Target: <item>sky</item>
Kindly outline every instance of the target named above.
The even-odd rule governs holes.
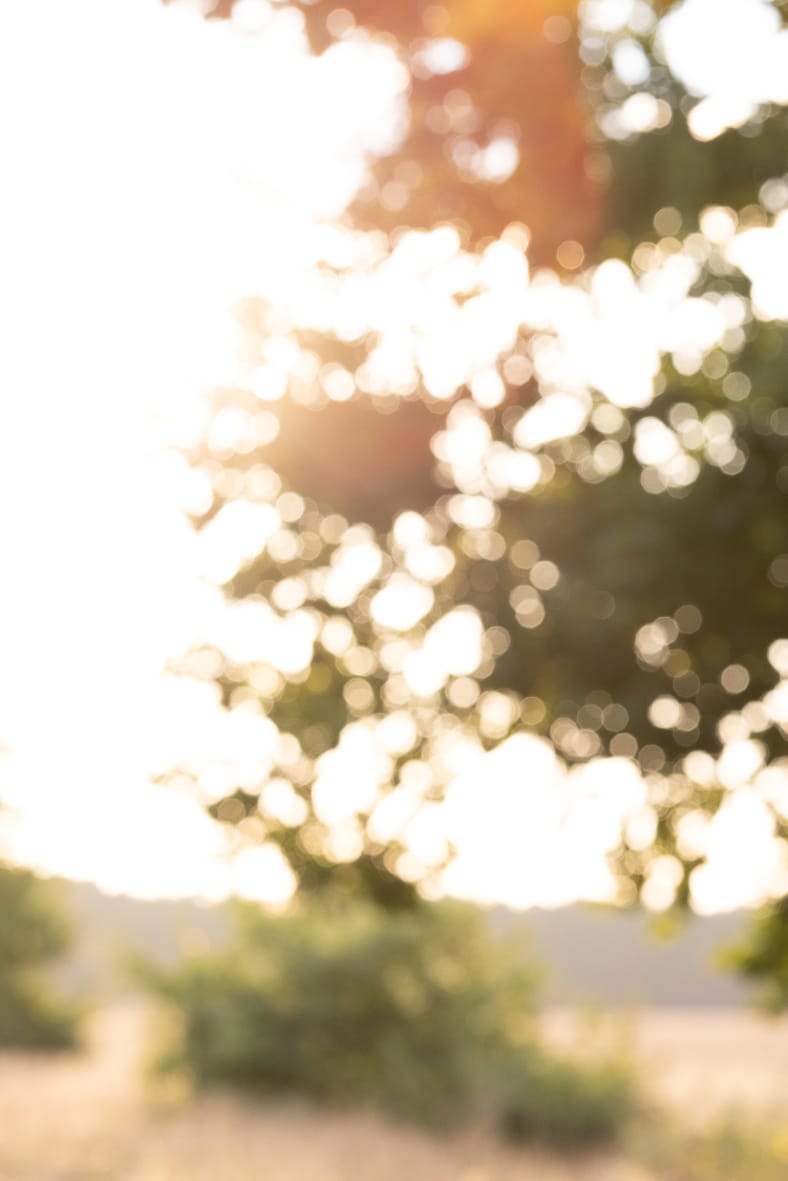
[[[290,888],[289,876],[270,850],[250,850],[235,858],[192,794],[158,787],[152,774],[189,753],[227,753],[256,766],[270,756],[271,734],[259,720],[219,716],[210,690],[166,675],[167,661],[219,625],[220,597],[202,576],[222,568],[238,534],[195,540],[183,513],[196,491],[170,444],[189,445],[204,420],[206,390],[239,374],[238,331],[232,313],[239,296],[263,292],[292,306],[302,300],[328,315],[333,293],[315,284],[314,260],[346,247],[327,227],[363,180],[365,154],[385,145],[404,103],[404,70],[387,49],[344,43],[319,59],[307,56],[297,18],[287,9],[246,0],[234,25],[202,22],[194,11],[149,0],[31,0],[0,9],[0,103],[15,114],[0,130],[0,168],[7,179],[0,212],[0,303],[4,340],[0,369],[0,731],[4,842],[13,856],[36,867],[143,896],[240,893],[281,900]],[[600,268],[589,297],[531,280],[520,250],[504,243],[487,253],[479,271],[487,296],[475,308],[476,351],[451,299],[469,265],[446,238],[426,240],[373,278],[356,307],[406,361],[411,350],[435,396],[449,396],[472,373],[479,406],[497,397],[489,363],[518,323],[551,323],[559,345],[541,361],[547,383],[562,390],[520,429],[524,443],[534,445],[569,416],[586,421],[580,372],[594,366],[596,384],[617,404],[647,404],[661,354],[709,350],[732,325],[688,299],[692,260],[667,266],[639,288],[621,264]],[[622,812],[642,809],[644,785],[624,759],[569,776],[549,745],[521,734],[490,755],[464,751],[443,813],[420,819],[409,838],[427,848],[440,826],[460,850],[445,882],[451,892],[517,905],[554,904],[611,893],[603,854],[615,844]],[[693,0],[673,18],[663,34],[677,72],[708,106],[698,118],[702,134],[748,117],[748,103],[781,96],[786,34],[777,38],[762,0],[730,0],[731,9],[748,8],[752,46],[769,46],[770,71],[746,74],[735,96],[725,93],[738,23],[718,22],[719,45],[704,72],[691,48],[708,25],[709,3]],[[777,865],[761,811],[744,791],[714,837],[721,850],[701,894],[707,909],[759,897]],[[773,231],[727,236],[769,314],[787,314],[774,251],[788,260],[788,221]],[[447,298],[439,332],[428,340],[417,288],[426,270]],[[466,414],[451,457],[460,485],[481,435]],[[631,351],[612,370],[604,341],[627,307]],[[603,19],[618,20],[628,4],[601,2]],[[413,311],[409,323],[391,316],[403,304]],[[528,487],[529,469],[506,476]],[[480,795],[479,774],[496,786]]]

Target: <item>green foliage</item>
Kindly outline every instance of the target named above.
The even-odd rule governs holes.
[[[299,1093],[330,1104],[371,1104],[402,1117],[444,1127],[479,1109],[492,1110],[508,1133],[564,1144],[612,1139],[634,1107],[632,1078],[610,1064],[592,1068],[554,1059],[537,1044],[534,1016],[537,974],[513,943],[491,937],[478,913],[464,906],[439,904],[386,916],[375,906],[346,904],[300,906],[292,915],[275,917],[248,907],[239,909],[239,937],[230,951],[191,958],[170,974],[144,969],[144,980],[154,993],[174,1006],[179,1016],[179,1042],[160,1060],[163,1067],[185,1069],[198,1085],[229,1084],[265,1093]]]
[[[352,0],[333,18],[333,0],[295,0],[311,49],[322,53],[358,26],[361,37],[383,38],[407,72],[409,117],[369,167],[370,177],[347,212],[348,241],[370,246],[347,264],[319,262],[338,306],[347,287],[378,279],[411,231],[440,230],[475,274],[495,238],[527,250],[530,267],[551,266],[544,290],[570,289],[573,299],[595,306],[593,265],[617,258],[633,297],[675,264],[700,315],[725,308],[725,328],[713,342],[686,349],[660,340],[651,389],[610,395],[591,362],[576,379],[587,410],[583,423],[563,436],[530,443],[517,434],[528,413],[564,386],[558,321],[515,318],[488,360],[496,397],[477,396],[474,367],[438,396],[418,355],[398,357],[411,378],[369,377],[370,358],[392,346],[380,321],[315,315],[246,301],[247,357],[265,358],[266,337],[288,335],[315,378],[294,378],[276,413],[279,439],[257,446],[254,388],[216,392],[216,414],[228,410],[247,423],[236,448],[205,440],[192,457],[212,490],[196,526],[208,526],[226,505],[295,490],[303,508],[283,520],[284,544],[252,555],[223,587],[229,606],[263,604],[285,620],[307,613],[316,633],[309,667],[288,675],[210,648],[191,653],[181,671],[214,680],[226,709],[255,704],[296,744],[270,774],[291,784],[300,821],[267,806],[266,783],[231,790],[211,807],[218,820],[256,830],[283,852],[305,893],[317,893],[331,883],[395,909],[418,901],[412,882],[440,872],[440,861],[414,869],[403,833],[379,842],[372,834],[375,802],[352,819],[356,856],[344,861],[312,796],[321,760],[355,724],[374,726],[399,709],[416,719],[411,747],[397,752],[379,786],[382,799],[430,765],[427,807],[442,797],[441,744],[450,732],[489,747],[523,727],[549,738],[568,764],[608,755],[635,760],[644,775],[655,838],[623,837],[615,861],[623,899],[635,899],[661,857],[673,857],[676,903],[687,906],[704,850],[685,837],[724,807],[729,787],[716,762],[730,740],[748,739],[757,758],[781,777],[788,722],[771,696],[782,681],[788,575],[787,325],[763,309],[725,241],[727,233],[773,226],[787,206],[785,106],[763,103],[744,123],[701,141],[692,131],[697,97],[673,74],[660,44],[660,20],[680,4],[665,0],[635,6],[618,29],[575,0],[448,1],[445,5]],[[431,630],[460,605],[481,624],[484,640],[479,666],[427,693],[408,689],[401,651],[418,652]],[[772,983],[771,1004],[787,1004],[785,923],[777,913],[760,928],[743,969]],[[371,603],[395,576],[427,583],[432,604],[411,628],[390,628],[375,619]],[[326,593],[327,574],[359,543],[375,550],[380,566],[349,602]],[[421,575],[393,527],[405,509],[422,513],[425,540],[444,573]],[[448,460],[448,441],[465,420],[486,440],[477,470],[463,473]],[[436,308],[436,323],[488,298],[487,280],[470,278]],[[517,145],[512,173],[491,177],[477,163],[500,137]],[[428,68],[424,49],[444,37],[463,47],[455,68]],[[510,462],[538,465],[543,476],[526,490],[500,472]],[[777,840],[788,839],[788,818],[774,791],[763,803],[773,811]],[[659,114],[639,128],[622,117],[632,100]],[[342,369],[343,400],[334,401],[320,375],[333,366]],[[396,351],[424,330],[404,316]],[[632,81],[616,64],[621,48],[640,63]],[[324,638],[337,622],[350,628],[345,648]],[[232,19],[235,0],[214,0],[212,16]],[[464,520],[456,502],[474,497],[478,520]],[[664,443],[663,458],[649,458],[648,436]],[[702,215],[722,206],[721,234]],[[512,300],[496,304],[495,316],[505,320]]]
[[[52,891],[29,871],[0,865],[0,963],[5,968],[28,968],[45,962],[64,952],[70,943],[68,927],[55,902]]]
[[[17,973],[13,974],[11,979],[5,979],[5,970],[0,977],[0,1047],[11,1047],[34,1050],[52,1050],[73,1048],[77,1041],[76,1025],[78,1013],[53,997],[47,989],[36,981]]]
[[[554,1057],[543,1052],[520,1056],[513,1065],[505,1086],[502,1125],[507,1134],[515,1139],[541,1139],[567,1149],[598,1143],[609,1143],[619,1137],[621,1130],[634,1115],[637,1107],[631,1068],[622,1060],[611,1058],[600,1063],[586,1063]]]
[[[0,865],[0,1045],[35,1049],[64,1048],[74,1045],[76,1038],[76,1013],[54,998],[40,980],[41,970],[48,962],[66,950],[70,942],[68,926],[49,887],[29,871]]]
[[[778,1013],[788,1008],[788,898],[783,898],[770,909],[758,916],[754,921],[746,941],[725,951],[723,960],[759,984],[759,999],[767,1010]]]

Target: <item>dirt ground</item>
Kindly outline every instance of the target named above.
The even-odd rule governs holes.
[[[649,1174],[635,1164],[607,1155],[570,1162],[544,1153],[510,1148],[478,1127],[443,1139],[366,1113],[348,1114],[325,1113],[298,1103],[256,1103],[224,1094],[187,1100],[177,1094],[153,1091],[143,1082],[140,1064],[146,1041],[145,1014],[132,1005],[101,1012],[92,1026],[88,1051],[78,1055],[0,1054],[0,1181],[396,1181],[584,1181],[649,1181]],[[788,1094],[788,1025],[768,1025],[746,1014],[664,1012],[642,1015],[632,1032],[633,1047],[664,1095],[684,1108],[691,1097],[715,1095],[718,1108],[742,1097],[771,1109]],[[558,1013],[547,1019],[547,1034],[557,1042],[572,1042],[577,1026],[567,1015]]]

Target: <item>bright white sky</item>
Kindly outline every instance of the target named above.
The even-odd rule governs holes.
[[[238,749],[255,759],[266,743],[264,730],[218,718],[209,692],[162,675],[163,663],[216,621],[217,595],[198,578],[207,560],[182,517],[183,469],[162,447],[166,437],[188,442],[202,413],[201,394],[237,370],[231,306],[238,295],[266,292],[292,305],[307,295],[315,307],[330,306],[332,293],[317,289],[310,267],[329,239],[315,225],[341,211],[363,175],[363,158],[402,104],[402,72],[388,51],[344,45],[319,60],[307,58],[293,13],[247,2],[240,28],[202,22],[192,13],[145,0],[28,0],[0,8],[0,104],[8,114],[0,134],[0,168],[5,179],[0,225],[2,356],[0,360],[0,739],[10,750],[0,764],[8,847],[22,862],[143,896],[239,892],[279,897],[288,886],[274,858],[251,852],[232,864],[223,854],[222,839],[192,798],[151,785],[150,772],[188,753]],[[667,266],[636,291],[626,267],[600,269],[591,297],[551,286],[534,287],[511,248],[489,254],[480,274],[490,293],[476,308],[478,352],[449,297],[465,282],[456,265],[448,278],[439,249],[434,274],[441,274],[447,309],[435,332],[434,300],[422,321],[413,283],[422,263],[397,263],[360,295],[359,305],[402,361],[410,352],[439,397],[475,373],[481,402],[495,396],[489,366],[517,322],[550,323],[561,345],[541,361],[543,379],[573,398],[578,430],[587,415],[580,374],[589,370],[614,404],[647,403],[660,352],[703,355],[730,326],[722,315],[685,298],[693,277],[690,259]],[[610,886],[602,855],[615,841],[619,815],[642,799],[642,786],[631,766],[619,759],[568,778],[546,744],[522,735],[490,757],[482,775],[471,751],[449,792],[444,822],[461,853],[445,884],[456,893],[520,905],[605,896]],[[704,888],[705,905],[734,905],[761,893],[775,865],[759,808],[741,803]],[[632,322],[625,370],[612,370],[603,340],[626,306]],[[762,240],[748,244],[737,238],[742,266],[776,288]],[[521,426],[522,446],[534,445],[551,427],[533,419]],[[699,94],[716,93],[717,75],[692,83]],[[389,323],[394,305],[412,309],[412,319]],[[676,18],[676,53],[692,39]],[[413,842],[433,840],[427,819]],[[741,841],[741,823],[751,823],[752,842]],[[446,376],[449,355],[460,368]]]

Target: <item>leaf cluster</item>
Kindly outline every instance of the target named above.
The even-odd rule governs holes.
[[[548,738],[568,765],[610,755],[635,760],[644,778],[654,837],[645,843],[625,831],[614,861],[626,899],[647,887],[654,866],[669,861],[677,871],[674,899],[687,906],[704,853],[686,839],[687,822],[714,818],[731,793],[719,759],[734,737],[744,737],[763,766],[784,775],[786,720],[769,700],[784,682],[769,652],[784,639],[788,576],[787,329],[758,309],[745,276],[703,225],[710,206],[742,230],[769,227],[788,198],[784,174],[788,126],[782,106],[763,104],[748,121],[703,143],[687,122],[698,99],[671,73],[660,44],[659,23],[675,3],[638,4],[628,24],[612,31],[593,25],[594,6],[555,0],[489,6],[477,0],[451,0],[442,6],[350,0],[337,17],[329,0],[297,3],[312,50],[324,53],[348,35],[385,41],[407,71],[408,120],[369,168],[370,176],[346,215],[348,234],[374,237],[384,267],[410,232],[454,227],[461,260],[479,262],[491,241],[527,242],[529,263],[553,267],[545,282],[572,285],[579,299],[593,293],[595,263],[618,258],[645,290],[657,269],[690,264],[696,310],[726,307],[733,318],[723,338],[689,363],[665,344],[649,405],[624,397],[615,409],[588,373],[586,425],[528,448],[518,443],[518,426],[556,390],[550,370],[551,331],[522,322],[493,364],[503,392],[497,405],[478,404],[471,379],[450,399],[438,400],[416,364],[411,388],[369,391],[363,370],[384,336],[374,325],[354,333],[283,317],[262,299],[244,305],[250,357],[262,357],[267,337],[284,332],[315,364],[315,380],[292,388],[273,410],[280,438],[237,448],[205,444],[191,457],[211,487],[197,523],[202,528],[262,484],[299,494],[303,511],[283,529],[279,551],[262,545],[223,586],[228,605],[266,605],[282,620],[305,612],[315,629],[310,667],[288,676],[212,649],[191,653],[181,670],[197,677],[207,667],[225,708],[258,707],[297,746],[296,757],[272,770],[291,781],[302,820],[285,822],[266,807],[266,782],[234,788],[210,805],[217,818],[235,827],[254,822],[281,849],[307,893],[332,883],[395,908],[412,902],[437,865],[403,871],[404,838],[376,839],[370,806],[355,817],[356,856],[336,857],[313,795],[322,760],[354,725],[374,726],[399,709],[413,720],[413,741],[394,755],[379,794],[386,798],[426,763],[436,772],[422,802],[432,806],[446,787],[438,756],[449,733],[490,748],[523,728]],[[458,606],[479,622],[482,636],[479,665],[422,694],[403,688],[401,648],[415,652],[443,618]],[[395,529],[399,513],[418,511],[441,572],[429,581],[433,604],[412,628],[398,632],[375,619],[374,597],[411,568]],[[376,550],[380,565],[351,602],[337,604],[325,590],[330,569],[358,542]],[[776,911],[757,938],[747,970],[775,979],[783,1003],[784,926]],[[445,455],[461,410],[489,442],[478,473],[460,476]],[[642,456],[646,432],[663,431],[691,476],[675,479]],[[542,476],[526,492],[493,477],[496,461],[538,460]],[[251,440],[260,401],[251,390],[222,390],[215,409],[247,416]],[[516,164],[508,175],[485,174],[485,152],[504,139],[517,147]],[[332,401],[318,375],[339,366],[354,392],[348,401]],[[621,46],[641,56],[641,81],[627,82],[615,65]],[[624,118],[630,101],[643,99],[660,117],[639,129]],[[786,809],[775,792],[765,797],[777,840],[786,839]],[[320,264],[339,292],[365,269]],[[338,651],[323,640],[338,619],[350,626],[349,648]],[[484,296],[484,283],[455,296],[453,311]],[[475,524],[456,509],[465,497],[488,516]],[[436,46],[456,54],[451,69],[436,65]],[[212,15],[231,19],[234,0],[220,0]],[[279,591],[285,583],[300,601],[292,611]],[[590,267],[577,275],[572,256]]]

